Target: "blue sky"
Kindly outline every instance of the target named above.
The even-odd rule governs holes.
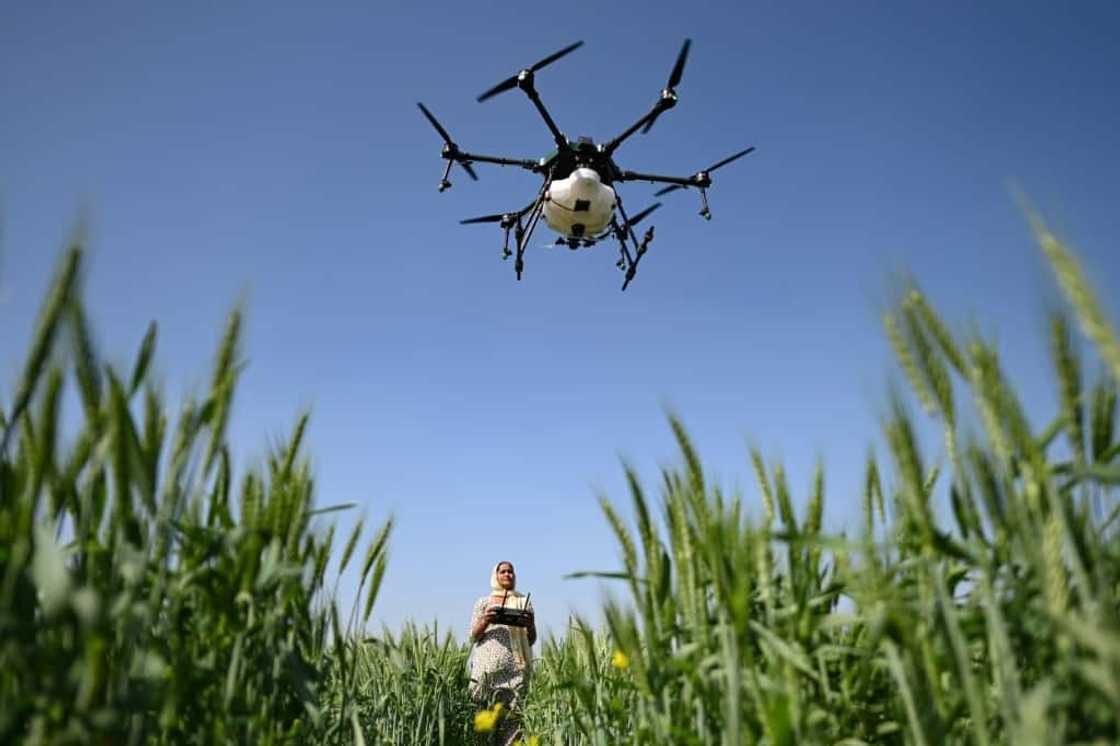
[[[129,361],[151,319],[160,323],[159,376],[172,400],[204,386],[223,317],[240,297],[247,301],[247,360],[232,431],[240,465],[256,464],[306,406],[313,412],[310,440],[322,504],[359,501],[371,522],[396,514],[391,565],[374,618],[394,628],[407,616],[463,630],[494,560],[512,558],[545,623],[558,629],[571,609],[591,612],[601,597],[595,582],[561,580],[568,571],[617,567],[617,551],[596,505],[597,493],[625,501],[620,457],[633,461],[652,488],[675,452],[664,411],[680,412],[714,474],[758,502],[745,462],[748,443],[785,462],[802,497],[817,459],[827,466],[831,528],[859,525],[858,474],[879,427],[893,370],[878,318],[894,275],[909,270],[954,321],[976,318],[997,340],[1039,419],[1054,411],[1042,335],[1046,310],[1058,299],[1008,185],[1018,183],[1079,252],[1114,317],[1120,277],[1114,238],[1120,234],[1120,106],[1115,91],[1117,9],[1110,3],[694,3],[659,6],[636,3],[514,4],[72,4],[8,3],[0,12],[0,201],[0,375],[11,392],[49,272],[79,211],[88,215],[92,243],[86,293],[103,351],[110,360]],[[622,294],[613,250],[530,249],[523,282],[499,259],[500,233],[494,226],[458,226],[458,219],[523,205],[538,186],[532,174],[480,165],[478,184],[457,173],[453,190],[437,195],[440,140],[414,106],[422,99],[466,150],[535,159],[552,149],[549,134],[526,98],[516,90],[479,105],[474,97],[524,66],[580,38],[586,46],[537,75],[538,89],[565,134],[606,140],[640,117],[656,98],[685,36],[694,40],[677,107],[617,152],[622,168],[687,175],[751,144],[759,150],[713,175],[711,223],[699,219],[696,194],[677,192],[650,220],[658,234],[633,286]],[[621,192],[633,210],[653,200],[653,186],[636,184]]]

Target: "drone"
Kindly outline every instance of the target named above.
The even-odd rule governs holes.
[[[680,189],[697,188],[701,202],[700,216],[709,221],[711,217],[707,195],[712,172],[756,150],[752,145],[690,176],[667,176],[624,170],[613,160],[616,149],[636,132],[648,133],[660,116],[678,103],[676,88],[681,80],[692,40],[685,40],[666,84],[650,111],[613,139],[599,144],[584,135],[572,142],[562,133],[542,102],[535,85],[536,73],[582,46],[582,40],[569,45],[495,85],[477,98],[480,103],[515,87],[525,92],[543,119],[554,140],[557,150],[536,161],[463,152],[423,102],[416,104],[444,141],[440,156],[447,162],[437,189],[441,193],[452,186],[449,177],[454,164],[459,164],[472,180],[479,180],[472,163],[484,163],[518,167],[543,176],[543,183],[533,200],[523,209],[461,220],[461,224],[498,223],[504,233],[502,259],[515,255],[514,267],[518,281],[523,276],[525,251],[541,217],[559,236],[553,245],[564,245],[573,250],[590,247],[613,236],[621,250],[616,265],[626,275],[621,289],[626,291],[653,239],[654,229],[649,226],[640,242],[633,228],[661,205],[659,201],[628,218],[615,185],[634,181],[669,184],[656,193],[656,197]],[[515,248],[510,250],[510,232],[514,235]]]

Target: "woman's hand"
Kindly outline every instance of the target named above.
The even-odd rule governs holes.
[[[476,641],[483,635],[490,625],[494,623],[496,616],[496,607],[491,606],[486,610],[472,631],[472,636]]]

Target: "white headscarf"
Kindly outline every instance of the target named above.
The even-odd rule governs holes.
[[[526,609],[526,596],[515,590],[503,588],[499,582],[498,571],[502,564],[509,564],[512,570],[513,564],[507,561],[500,561],[493,567],[490,578],[491,596],[502,594],[504,599],[501,605],[505,608],[520,609]],[[526,668],[531,665],[532,657],[531,645],[529,644],[527,629],[520,627],[508,626],[512,645],[512,651],[517,664],[521,668]],[[516,574],[513,581],[516,583]]]

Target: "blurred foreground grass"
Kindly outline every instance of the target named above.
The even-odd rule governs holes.
[[[1120,480],[1116,406],[1120,344],[1075,259],[1040,221],[1032,220],[1036,235],[1071,305],[1072,317],[1058,312],[1051,321],[1052,370],[1062,407],[1037,430],[990,341],[952,331],[915,286],[886,315],[886,330],[914,394],[944,439],[937,459],[922,451],[916,433],[924,428],[896,398],[885,426],[890,460],[868,459],[862,491],[863,517],[854,537],[822,533],[825,489],[821,470],[800,517],[782,466],[749,453],[763,517],[749,520],[746,495],[724,493],[710,482],[681,422],[672,419],[682,463],[662,473],[656,501],[629,471],[633,527],[604,499],[602,509],[618,540],[623,568],[605,575],[623,583],[629,602],[605,604],[606,629],[576,623],[564,638],[543,643],[524,714],[527,743],[581,744],[1120,743],[1120,524],[1115,489]],[[239,368],[240,313],[233,312],[220,342],[209,393],[171,413],[146,378],[156,333],[150,329],[128,374],[101,362],[90,340],[78,290],[82,251],[70,248],[46,301],[21,380],[0,421],[0,743],[306,743],[439,744],[486,743],[465,693],[467,648],[445,633],[411,626],[373,639],[363,635],[385,568],[391,521],[379,526],[360,553],[361,522],[341,546],[340,567],[360,560],[361,590],[346,624],[324,587],[335,531],[314,531],[313,480],[299,450],[307,419],[299,418],[288,444],[234,485],[225,431]],[[60,433],[59,410],[64,388],[73,384],[85,415],[77,433]],[[1075,318],[1103,362],[1101,374],[1089,380],[1071,320]],[[941,499],[951,507],[952,522],[942,526],[934,506]]]
[[[300,417],[287,444],[235,485],[225,433],[239,370],[240,311],[233,311],[222,334],[208,392],[171,413],[147,378],[156,343],[155,325],[147,330],[131,371],[120,371],[98,359],[78,292],[83,250],[77,244],[68,249],[44,305],[17,391],[0,421],[0,743],[301,743],[358,728],[350,691],[358,672],[344,647],[331,655],[328,640],[341,638],[339,612],[323,591],[335,535],[310,530],[314,509],[312,476],[300,450],[307,417]],[[363,558],[364,619],[368,617],[385,567],[389,522],[370,541]],[[79,395],[83,417],[76,433],[60,431],[60,409],[65,388],[72,383]],[[341,566],[348,564],[361,531],[361,523],[344,545]],[[342,697],[331,697],[326,684],[338,685]]]

